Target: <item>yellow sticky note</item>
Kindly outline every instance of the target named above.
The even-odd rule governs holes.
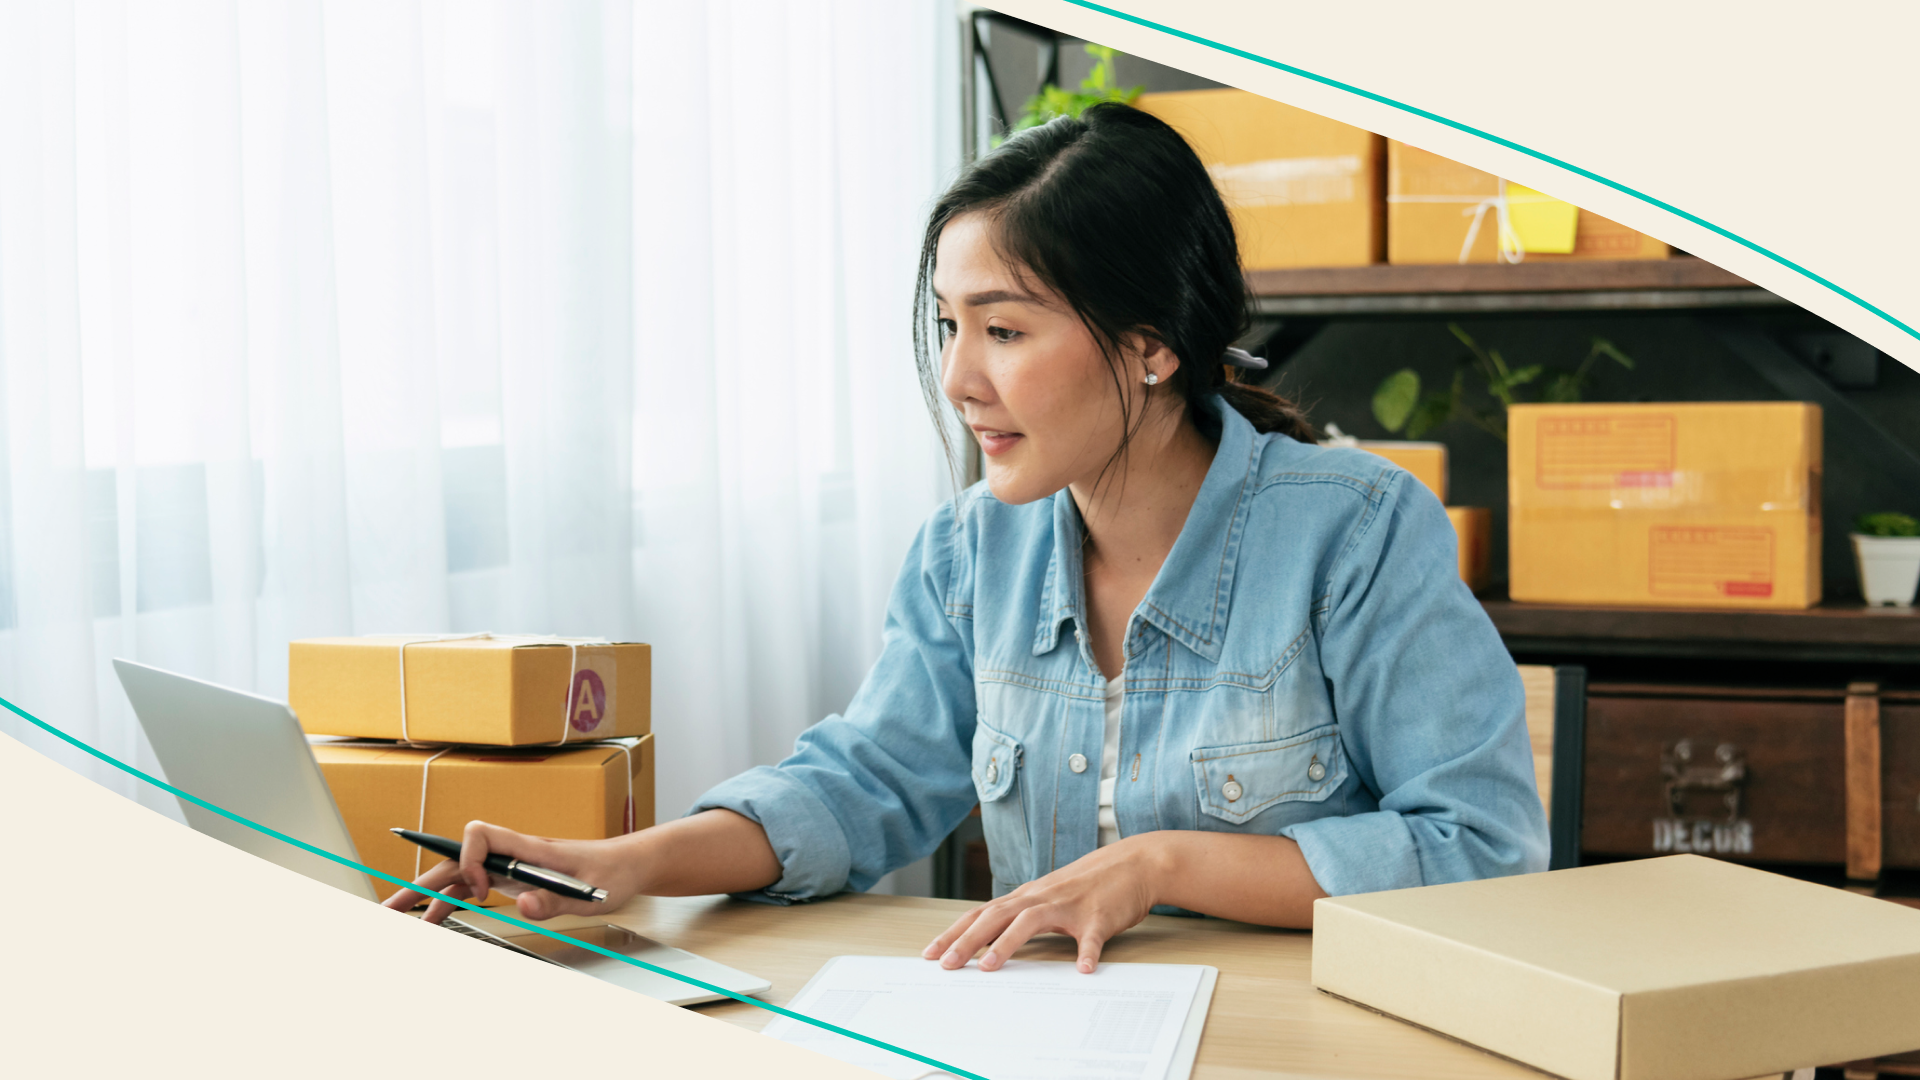
[[[1509,181],[1505,185],[1509,222],[1522,251],[1529,253],[1546,253],[1569,254],[1574,252],[1579,210],[1574,205]]]

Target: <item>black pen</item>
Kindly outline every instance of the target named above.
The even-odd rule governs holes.
[[[563,873],[528,864],[496,853],[487,855],[483,865],[491,873],[540,888],[565,897],[599,903],[608,899],[606,889],[597,888]],[[390,830],[404,839],[444,857],[457,860],[461,852],[461,843],[436,835],[395,827]]]

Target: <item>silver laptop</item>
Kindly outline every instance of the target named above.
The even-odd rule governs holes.
[[[117,658],[113,662],[122,685],[170,783],[214,805],[356,862],[359,857],[294,712],[284,703]],[[495,932],[480,925],[484,918],[457,911],[445,923],[452,930],[543,962],[557,964],[669,1003],[683,1005],[723,999],[724,995],[535,933]],[[368,876],[181,799],[182,810],[192,828],[256,856],[371,901],[380,899]],[[745,996],[769,991],[771,983],[611,924],[563,931],[572,937]]]

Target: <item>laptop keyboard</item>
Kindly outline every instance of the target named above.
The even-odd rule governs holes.
[[[519,952],[524,951],[491,935],[485,933],[477,929],[455,921],[450,918],[441,923],[440,925],[461,935],[493,945]]]

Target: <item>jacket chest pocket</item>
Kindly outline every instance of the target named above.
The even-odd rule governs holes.
[[[1265,809],[1279,803],[1324,801],[1347,777],[1348,767],[1336,724],[1327,724],[1287,739],[1194,749],[1191,758],[1200,808],[1204,814],[1239,826]]]
[[[982,723],[977,723],[973,741],[971,775],[981,807],[982,822],[997,896],[1028,879],[1031,862],[1031,844],[1019,779],[1024,753],[1021,742]]]

